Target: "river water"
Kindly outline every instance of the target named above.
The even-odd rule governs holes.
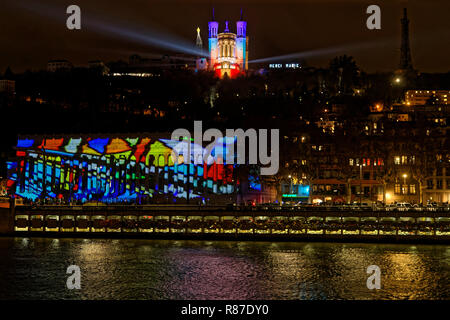
[[[450,299],[450,245],[434,245],[274,242],[159,240],[13,238],[0,238],[0,299],[290,299]],[[65,273],[69,265],[78,265],[81,271],[81,289],[67,290],[66,282],[69,275]],[[369,276],[366,272],[369,265],[378,265],[381,270],[381,289],[368,290],[366,283]]]

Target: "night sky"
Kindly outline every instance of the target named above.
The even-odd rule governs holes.
[[[241,6],[248,25],[250,60],[320,49],[339,48],[339,50],[307,57],[307,64],[314,66],[326,66],[331,58],[342,53],[352,55],[364,71],[393,71],[399,64],[400,32],[400,21],[403,7],[407,7],[410,20],[411,44],[414,67],[422,72],[450,72],[450,0],[415,0],[410,1],[392,0],[379,1],[351,0],[235,0],[223,1],[201,0],[127,0],[122,1],[100,0],[2,0],[3,4],[0,10],[0,73],[10,65],[14,72],[44,69],[49,59],[68,59],[78,66],[85,66],[89,60],[99,59],[105,61],[122,59],[127,61],[129,55],[137,53],[143,56],[168,52],[168,50],[146,42],[145,37],[183,44],[195,43],[197,25],[202,29],[203,46],[207,47],[207,23],[211,17],[212,7],[215,6],[216,18],[220,23],[219,31],[223,31],[225,20],[230,20],[234,29],[234,23],[239,17]],[[82,30],[73,31],[66,29],[66,7],[72,4],[80,5],[82,14]],[[366,7],[372,4],[380,5],[382,12],[382,29],[373,31],[366,28]],[[126,30],[132,33],[108,32],[98,26],[107,26],[116,30]],[[137,35],[134,39],[130,34]]]

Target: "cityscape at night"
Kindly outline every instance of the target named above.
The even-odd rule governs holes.
[[[307,300],[450,300],[450,59],[450,4],[445,1],[381,0],[376,3],[354,0],[215,1],[197,0],[108,2],[15,1],[6,0],[1,12],[0,93],[1,134],[0,161],[0,300],[176,300],[166,319],[187,317],[276,319],[289,317],[272,301],[295,302],[294,309]]]

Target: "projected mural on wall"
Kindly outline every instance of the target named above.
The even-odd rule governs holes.
[[[49,198],[69,200],[110,202],[131,201],[139,202],[144,199],[154,198],[158,195],[171,195],[175,198],[203,199],[208,195],[230,195],[236,190],[233,177],[234,167],[229,164],[220,164],[216,158],[223,154],[227,144],[234,143],[234,139],[218,140],[207,161],[184,163],[182,153],[178,150],[179,158],[173,157],[172,150],[189,143],[192,151],[204,148],[187,141],[182,142],[164,139],[156,139],[149,136],[122,137],[100,136],[80,136],[78,137],[26,137],[19,137],[17,145],[16,160],[8,162],[8,179],[7,186],[9,193],[32,200]]]

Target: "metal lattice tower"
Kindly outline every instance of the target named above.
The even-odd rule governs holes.
[[[401,18],[402,31],[401,52],[400,63],[399,68],[402,69],[407,70],[411,70],[413,69],[412,62],[410,46],[409,37],[409,21],[407,15],[407,10],[408,9],[404,8],[404,15],[402,19]]]

